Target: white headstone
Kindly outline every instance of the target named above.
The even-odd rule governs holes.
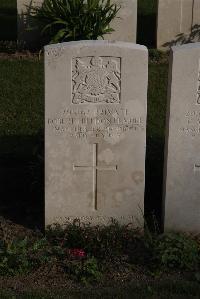
[[[185,43],[189,38],[192,41],[196,41],[197,36],[192,38],[191,34],[194,25],[200,25],[200,0],[159,0],[158,3],[157,29],[157,48],[162,49],[167,49],[171,46],[176,44],[176,45]]]
[[[129,43],[105,41],[82,41],[45,46],[45,70],[46,126],[45,130],[46,192],[46,225],[55,221],[62,222],[67,216],[70,220],[78,217],[81,221],[107,223],[112,216],[124,224],[131,221],[138,225],[143,225],[145,165],[146,108],[147,100],[147,67],[148,63],[147,50],[144,46]]]
[[[200,0],[194,0],[193,8],[194,6],[193,13],[193,17],[192,24],[193,26],[198,24],[199,26],[200,24]]]
[[[116,40],[130,42],[136,42],[137,20],[137,0],[118,0],[112,2],[119,4],[121,7],[118,13],[116,18],[112,21],[110,25],[115,31],[110,34],[103,35],[105,40]],[[35,44],[40,37],[38,32],[31,31],[27,31],[27,18],[26,14],[28,10],[28,7],[33,6],[41,6],[44,0],[17,0],[18,22],[18,40],[25,41],[30,44],[30,43]]]
[[[132,42],[136,43],[137,31],[137,0],[116,0],[118,1],[113,1],[121,6],[116,18],[112,21],[110,25],[115,31],[110,34],[108,34],[104,35],[104,39],[107,40],[112,40],[128,42]]]
[[[165,161],[164,186],[165,208],[165,230],[195,231],[200,232],[200,140],[200,43],[196,43],[182,46],[173,47],[171,55],[171,69],[169,77],[168,108]]]

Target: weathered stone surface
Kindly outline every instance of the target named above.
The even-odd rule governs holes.
[[[198,34],[195,35],[195,26],[200,26],[200,0],[159,0],[158,5],[157,33],[157,48],[162,49],[167,49],[174,45],[183,44],[190,41],[196,41],[198,38]]]
[[[116,18],[112,21],[110,25],[115,31],[110,34],[103,35],[105,40],[116,40],[130,42],[136,42],[137,20],[137,0],[117,0],[116,3],[120,4],[121,8],[118,13]],[[29,6],[41,6],[44,0],[17,0],[18,20],[18,40],[24,41],[30,44],[34,44],[38,42],[39,38],[39,33],[34,31],[27,31],[26,29],[28,24],[27,19],[26,13],[28,12]]]
[[[105,34],[104,39],[108,40],[112,40],[130,42],[136,42],[137,24],[137,0],[116,0],[118,1],[113,1],[116,3],[120,5],[121,5],[121,7],[118,13],[116,18],[112,21],[110,25],[115,31],[110,34]]]
[[[193,26],[197,24],[200,25],[200,1],[198,0],[194,0],[194,4],[193,15],[193,22],[192,24]]]
[[[29,15],[31,7],[34,7],[41,6],[43,2],[43,0],[17,0],[17,9],[18,35],[18,41],[22,41],[24,42],[31,47],[37,45],[39,41],[40,37],[40,33],[36,30],[28,30],[30,27],[30,20]]]
[[[199,151],[200,147],[200,43],[196,43],[172,48],[171,59],[171,69],[169,77],[168,108],[165,159],[164,186],[165,208],[165,230],[195,231],[200,232],[200,155]]]
[[[130,43],[103,41],[82,41],[45,46],[45,76],[46,120],[45,156],[46,162],[46,225],[56,221],[62,222],[67,217],[71,219],[78,218],[82,221],[97,223],[107,223],[111,216],[123,223],[133,221],[137,225],[143,225],[144,186],[145,170],[146,103],[147,99],[147,51],[145,47]]]

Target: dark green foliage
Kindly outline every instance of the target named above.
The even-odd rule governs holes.
[[[45,238],[37,239],[33,241],[26,238],[24,239],[15,239],[10,242],[2,241],[0,243],[0,275],[5,275],[7,276],[27,273],[34,269],[38,268],[42,265],[50,262],[53,255],[58,252],[54,248],[49,246],[49,244]]]
[[[98,262],[96,258],[92,257],[85,260],[79,261],[75,260],[71,261],[67,261],[66,265],[66,269],[69,275],[75,280],[83,283],[84,284],[92,283],[97,282],[101,279],[102,275],[101,271],[100,273]]]
[[[120,8],[117,4],[111,4],[109,0],[45,0],[41,8],[32,8],[32,12],[33,20],[39,23],[42,29],[42,33],[49,35],[51,43],[55,43],[67,41],[84,40],[95,40],[99,37],[103,37],[104,34],[109,33],[113,31],[113,29],[109,27],[110,22],[116,17],[117,13]]]
[[[46,238],[41,235],[30,236],[23,239],[17,238],[13,239],[9,238],[4,235],[0,243],[0,275],[7,276],[28,273],[42,267],[58,267],[71,279],[85,284],[90,283],[97,282],[109,271],[111,264],[114,268],[120,268],[124,264],[130,271],[136,267],[142,267],[146,273],[152,273],[153,276],[169,271],[191,271],[196,281],[199,279],[200,267],[200,239],[182,234],[173,233],[160,235],[152,234],[146,229],[144,232],[138,231],[129,225],[125,226],[113,221],[110,225],[94,226],[87,224],[82,224],[77,221],[73,223],[67,223],[61,227],[60,225],[56,224],[48,228],[46,232]]]
[[[166,268],[185,270],[194,270],[199,268],[200,258],[200,249],[195,241],[190,237],[183,234],[173,233],[169,233],[163,235],[158,238],[156,252],[157,250],[157,257],[158,261],[162,267]]]
[[[62,227],[57,224],[51,227],[47,231],[47,237],[50,243],[54,246],[60,246],[64,249],[71,248],[83,248],[89,257],[93,256],[99,260],[110,261],[114,261],[123,255],[127,255],[129,262],[136,265],[142,265],[152,270],[158,269],[161,271],[166,269],[195,270],[199,269],[200,255],[200,247],[197,241],[191,236],[186,236],[182,234],[173,233],[160,235],[152,234],[146,229],[144,233],[142,233],[128,226],[121,226],[116,221],[106,226],[92,226],[88,224],[82,224],[76,221],[72,224],[68,223]]]
[[[128,244],[137,234],[137,230],[129,229],[129,226],[122,226],[118,223],[114,221],[109,225],[101,226],[92,226],[89,224],[84,224],[77,221],[72,222],[74,223],[67,223],[65,227],[63,227],[57,224],[51,227],[47,231],[47,236],[51,243],[55,245],[60,245],[66,248],[83,248],[89,255],[94,257],[108,260],[113,258],[119,256]]]
[[[1,243],[0,252],[0,275],[11,275],[23,273],[26,273],[29,268],[28,256],[27,245],[27,239],[22,240],[18,241],[13,241],[13,242],[9,244]]]
[[[149,60],[152,65],[154,63],[159,64],[168,64],[169,54],[169,52],[167,51],[163,51],[155,49],[149,49]]]

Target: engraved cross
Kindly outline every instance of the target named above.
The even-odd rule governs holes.
[[[82,165],[84,166],[78,165],[74,165],[73,163],[73,170],[76,171],[76,170],[83,171],[92,170],[93,174],[93,195],[94,209],[97,210],[97,172],[100,171],[117,171],[117,165],[113,165],[102,167],[98,166],[98,144],[94,143],[96,144],[93,144],[93,161],[92,165]]]

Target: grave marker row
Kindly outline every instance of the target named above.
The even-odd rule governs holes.
[[[136,42],[137,20],[137,0],[117,0],[113,2],[120,5],[121,7],[118,13],[116,18],[112,21],[110,25],[115,31],[110,34],[103,35],[105,40],[115,40],[129,42]],[[29,18],[27,14],[29,14],[30,7],[42,6],[43,0],[17,0],[18,24],[18,40],[27,42],[26,43],[30,46],[38,45],[37,44],[40,39],[40,34],[37,30],[31,31],[27,31],[29,24]]]
[[[46,225],[56,221],[61,222],[66,218],[72,220],[78,218],[82,221],[97,223],[107,223],[112,217],[123,223],[133,222],[138,226],[143,226],[144,200],[145,154],[148,59],[147,49],[143,46],[130,43],[103,41],[82,41],[45,46],[45,80],[46,116],[45,138],[46,176]],[[200,231],[200,159],[199,155],[200,141],[200,104],[199,100],[200,88],[200,43],[173,48],[171,56],[171,69],[169,73],[168,107],[164,180],[165,220],[165,229],[171,229],[189,231]]]
[[[183,44],[189,41],[196,41],[199,39],[200,21],[200,0],[158,0],[157,27],[157,48],[162,49],[167,49],[174,45]]]

